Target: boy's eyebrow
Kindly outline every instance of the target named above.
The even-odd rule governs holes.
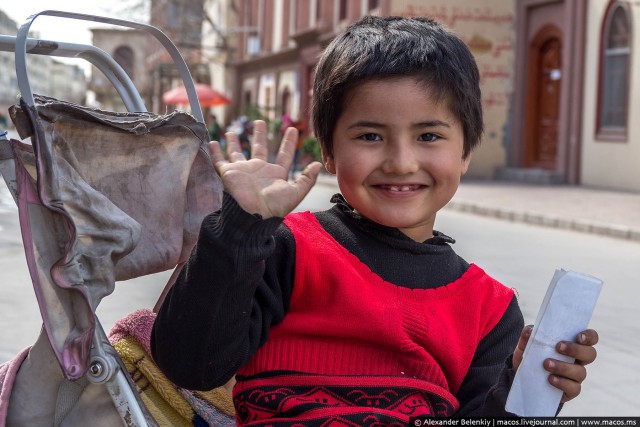
[[[445,127],[450,128],[451,124],[445,121],[434,119],[435,120],[431,120],[424,122],[417,123],[412,127]]]
[[[412,125],[413,128],[422,128],[441,127],[445,127],[450,128],[451,124],[442,120],[434,119],[435,120],[430,120],[413,124]],[[361,127],[380,128],[388,127],[385,124],[377,122],[371,121],[362,120],[354,123],[347,127],[349,129]]]

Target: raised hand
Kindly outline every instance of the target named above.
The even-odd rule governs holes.
[[[257,120],[254,124],[253,138],[251,148],[251,157],[248,161],[242,152],[238,136],[232,132],[226,133],[227,147],[227,159],[224,155],[218,142],[213,140],[209,146],[213,164],[222,180],[225,189],[245,211],[254,214],[259,214],[264,218],[286,216],[303,200],[315,183],[322,166],[320,162],[311,162],[294,182],[287,181],[297,143],[298,131],[294,128],[287,128],[274,163],[268,163],[267,128],[265,121]]]

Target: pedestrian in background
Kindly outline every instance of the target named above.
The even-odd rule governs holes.
[[[295,181],[287,181],[299,132],[291,127],[286,131],[275,164],[267,163],[266,123],[257,120],[251,162],[242,155],[237,135],[228,134],[228,161],[214,141],[211,145],[212,159],[225,187],[223,207],[204,220],[197,244],[157,315],[151,341],[153,357],[169,379],[186,388],[204,390],[220,386],[236,375],[237,382],[233,391],[237,425],[318,425],[329,422],[357,425],[407,425],[409,417],[506,416],[505,401],[532,329],[525,327],[514,291],[489,276],[480,267],[459,257],[452,248],[453,238],[433,229],[437,213],[451,200],[482,136],[483,124],[478,68],[465,42],[430,19],[367,16],[334,39],[321,56],[315,76],[312,118],[315,134],[321,144],[325,169],[336,176],[341,193],[334,196],[335,206],[327,211],[291,213],[315,183],[322,164],[313,161]],[[595,360],[596,331],[581,332],[574,342],[558,343],[558,352],[575,360],[575,364],[549,359],[544,364],[550,384],[563,391],[562,403],[577,397],[586,374],[585,366]]]
[[[247,160],[251,157],[251,141],[253,133],[253,123],[249,122],[246,116],[242,116],[240,121],[241,123],[241,132],[237,135],[239,142],[241,151]]]
[[[211,141],[216,141],[220,142],[224,150],[225,142],[223,136],[222,128],[218,122],[216,114],[210,114],[210,122],[208,128],[209,137]]]
[[[0,129],[8,129],[9,123],[9,121],[5,115],[0,113]]]

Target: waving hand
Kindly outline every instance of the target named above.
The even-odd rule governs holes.
[[[251,157],[248,161],[242,153],[238,136],[233,132],[226,133],[227,145],[227,159],[224,155],[218,142],[213,140],[209,146],[213,164],[222,180],[225,189],[247,213],[259,214],[264,218],[286,216],[299,204],[312,188],[322,167],[322,163],[316,162],[309,164],[295,181],[287,181],[297,143],[298,131],[294,128],[288,128],[285,133],[274,164],[267,161],[267,129],[265,121],[257,120],[254,124],[254,130],[251,151]]]

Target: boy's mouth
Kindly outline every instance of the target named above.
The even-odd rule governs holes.
[[[398,192],[406,192],[415,191],[420,189],[424,187],[424,186],[420,184],[400,185],[392,185],[382,184],[377,186],[378,187],[383,190],[387,191]]]

